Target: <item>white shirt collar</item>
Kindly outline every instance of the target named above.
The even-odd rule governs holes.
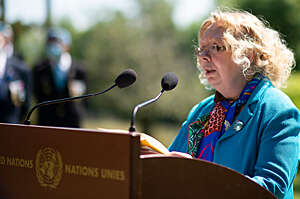
[[[71,56],[68,52],[64,52],[61,56],[61,57],[59,61],[58,65],[62,71],[68,71],[70,68],[72,63],[72,59]]]
[[[0,78],[4,78],[3,77],[5,73],[7,58],[7,56],[5,52],[6,51],[0,50]]]

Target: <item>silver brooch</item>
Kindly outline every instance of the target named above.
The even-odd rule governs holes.
[[[239,131],[243,128],[244,124],[242,121],[238,120],[234,123],[233,129],[234,128],[235,131]]]

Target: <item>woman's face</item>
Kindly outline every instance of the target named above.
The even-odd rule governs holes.
[[[240,93],[247,83],[246,80],[242,74],[241,67],[234,63],[232,59],[232,54],[230,50],[226,50],[223,41],[223,34],[225,29],[215,24],[214,24],[205,31],[203,35],[199,40],[198,60],[201,66],[210,85],[227,98],[231,98],[238,97]]]

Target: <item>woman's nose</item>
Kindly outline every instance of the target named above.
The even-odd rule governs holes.
[[[199,57],[199,61],[208,62],[212,61],[211,60],[211,58],[209,52],[206,50],[204,50],[199,54],[198,59]]]

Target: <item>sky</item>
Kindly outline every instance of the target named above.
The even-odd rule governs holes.
[[[86,29],[95,22],[105,16],[105,11],[109,9],[122,11],[128,16],[134,16],[136,8],[133,0],[52,0],[52,16],[54,21],[64,17],[69,17],[77,29]],[[7,22],[11,23],[17,20],[21,20],[24,24],[32,23],[36,23],[40,24],[44,22],[46,15],[45,10],[46,4],[46,0],[6,0],[6,18]],[[182,27],[186,26],[199,19],[213,9],[214,5],[213,0],[168,0],[175,3],[176,2],[173,17],[175,24]]]

